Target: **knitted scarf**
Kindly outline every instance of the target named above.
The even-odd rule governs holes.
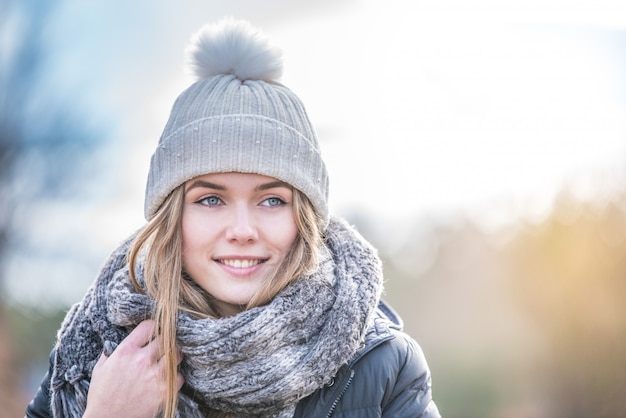
[[[232,317],[217,319],[196,319],[185,313],[179,313],[177,333],[178,345],[184,356],[181,368],[186,384],[194,394],[192,398],[180,391],[178,417],[202,417],[198,403],[214,410],[229,412],[237,416],[272,417],[291,417],[299,401],[330,381],[355,353],[363,340],[382,291],[381,264],[374,249],[355,231],[342,221],[331,220],[326,236],[322,259],[318,269],[311,275],[297,279],[266,305],[248,310]],[[136,291],[130,281],[126,256],[132,240],[128,239],[113,253],[82,301],[70,309],[59,331],[51,387],[53,417],[81,417],[85,409],[92,369],[102,352],[109,355],[138,323],[150,317],[154,301],[149,297]]]

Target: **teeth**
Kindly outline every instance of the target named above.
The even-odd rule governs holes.
[[[256,265],[260,263],[260,260],[256,259],[249,260],[235,259],[224,259],[220,260],[220,262],[226,265],[236,268],[247,268]]]

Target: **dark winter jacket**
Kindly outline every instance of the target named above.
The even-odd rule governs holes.
[[[371,418],[375,417],[398,418],[438,418],[440,415],[432,397],[430,372],[422,350],[413,339],[401,331],[402,323],[397,314],[382,301],[369,331],[364,346],[346,366],[342,367],[332,383],[318,390],[298,404],[295,418],[325,417],[340,418]]]
[[[436,418],[441,417],[432,398],[430,372],[422,351],[415,341],[401,331],[402,322],[395,312],[387,305],[381,302],[363,347],[346,366],[342,367],[333,382],[315,392],[299,403],[294,418],[365,418],[376,417],[399,418]],[[26,416],[30,418],[47,418],[52,416],[50,408],[50,377],[52,373],[52,362],[54,357],[52,354],[50,368],[34,398],[28,406]]]

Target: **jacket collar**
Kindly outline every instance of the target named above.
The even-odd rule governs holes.
[[[366,354],[373,349],[382,343],[394,337],[392,331],[398,331],[403,329],[403,322],[399,314],[392,309],[387,303],[381,300],[378,305],[373,315],[372,323],[367,332],[364,342],[360,348],[351,359],[348,364],[350,367]]]

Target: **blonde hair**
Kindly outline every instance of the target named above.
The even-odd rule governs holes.
[[[177,404],[177,392],[176,388],[177,364],[176,329],[179,310],[186,311],[197,317],[210,317],[217,318],[221,316],[213,302],[214,298],[198,286],[183,272],[182,253],[182,216],[184,200],[184,184],[177,187],[166,199],[155,214],[137,236],[129,252],[129,264],[131,280],[138,291],[144,292],[138,282],[136,269],[141,253],[145,251],[144,276],[146,293],[155,300],[155,310],[153,314],[155,325],[153,333],[161,336],[167,366],[166,371],[167,395],[163,409],[164,417],[171,418],[175,416]],[[324,220],[317,213],[306,195],[294,188],[293,193],[292,207],[298,234],[289,252],[273,276],[266,280],[260,291],[254,295],[243,309],[248,309],[268,303],[283,289],[296,279],[314,270],[317,265],[318,249],[323,240]]]

